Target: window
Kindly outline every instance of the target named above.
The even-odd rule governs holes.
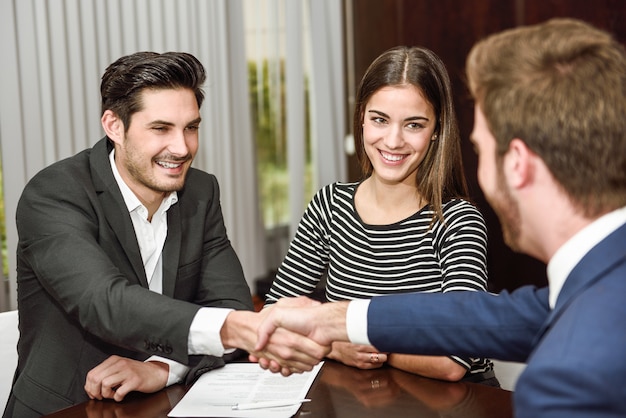
[[[288,138],[287,124],[290,111],[298,112],[299,108],[287,108],[286,73],[287,59],[299,59],[300,57],[287,55],[286,50],[287,46],[285,18],[287,12],[285,0],[245,0],[244,7],[246,13],[245,17],[250,95],[253,122],[253,133],[256,143],[256,152],[259,190],[263,221],[267,231],[300,220],[292,218],[292,213],[301,213],[318,186],[313,182],[309,102],[309,78],[303,74],[302,119],[303,125],[295,128],[302,132],[303,138]],[[299,178],[290,174],[289,147],[298,147],[303,153],[304,164],[303,177]],[[302,31],[301,36],[308,37],[307,25],[298,25]],[[289,193],[299,188],[302,193]],[[300,62],[305,74],[307,69]],[[300,22],[306,22],[307,18],[301,18]],[[299,197],[299,201],[289,202]],[[308,10],[302,7],[303,14]],[[306,53],[301,58],[306,59]]]

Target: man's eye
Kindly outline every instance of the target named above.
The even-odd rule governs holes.
[[[199,130],[199,126],[197,125],[190,125],[192,126],[188,126],[186,129],[190,131],[195,131]]]

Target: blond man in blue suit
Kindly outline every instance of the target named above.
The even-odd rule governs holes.
[[[324,305],[296,311],[292,308],[275,309],[262,325],[259,346],[275,327],[285,327],[309,336],[324,345],[337,340],[372,345],[382,351],[440,355],[450,353],[528,362],[518,381],[513,401],[516,418],[598,418],[626,416],[626,207],[626,54],[623,46],[605,32],[577,20],[557,19],[541,24],[513,29],[489,37],[477,44],[469,54],[466,67],[470,90],[475,100],[475,120],[471,139],[479,156],[478,179],[486,197],[499,216],[508,246],[548,263],[548,288],[525,287],[495,296],[487,293],[421,294],[378,297],[374,299]],[[276,368],[272,361],[261,360],[264,367]]]

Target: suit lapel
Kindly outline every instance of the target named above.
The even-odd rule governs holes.
[[[180,201],[173,205],[167,210],[168,228],[167,236],[162,253],[163,279],[162,288],[162,293],[173,298],[174,294],[181,244],[181,230]],[[179,192],[179,200],[181,195]]]
[[[94,186],[99,194],[100,203],[109,226],[114,232],[135,273],[141,285],[147,288],[148,284],[137,240],[130,216],[110,166],[108,155],[112,148],[106,136],[93,147],[90,157],[90,162]]]
[[[544,327],[538,336],[539,340],[575,298],[604,277],[606,273],[626,260],[626,223],[612,233],[587,253],[575,267],[567,278],[559,295],[554,309],[548,318]]]

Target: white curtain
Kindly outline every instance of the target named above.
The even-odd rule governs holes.
[[[346,156],[344,150],[344,139],[346,132],[344,119],[345,111],[345,85],[343,68],[344,44],[342,37],[342,2],[337,0],[306,0],[301,7],[298,2],[287,1],[286,25],[287,39],[286,77],[287,81],[287,114],[289,157],[288,163],[291,179],[301,179],[301,182],[291,181],[289,189],[291,221],[290,238],[294,235],[303,210],[302,204],[309,196],[303,196],[305,151],[304,134],[304,100],[303,93],[304,73],[309,74],[310,86],[311,135],[312,140],[315,186],[319,188],[329,183],[347,180]],[[301,27],[306,28],[304,34],[299,33]]]
[[[341,1],[335,0],[310,0],[311,53],[312,103],[314,111],[312,127],[314,140],[316,168],[316,176],[319,187],[335,181],[347,181],[347,167],[344,138],[347,132],[345,120],[346,92],[346,82],[344,76],[344,61],[346,43],[342,38],[344,18]]]
[[[15,275],[15,253],[17,238],[14,221],[16,205],[25,183],[43,167],[93,145],[103,134],[100,126],[99,81],[106,66],[122,55],[142,50],[162,52],[173,50],[190,52],[198,57],[207,69],[206,100],[202,108],[201,146],[193,166],[215,174],[220,182],[223,209],[230,238],[242,262],[249,284],[266,270],[263,248],[264,235],[259,216],[248,95],[242,5],[241,0],[2,0],[0,12],[1,72],[0,131],[9,270],[9,297],[0,297],[0,310],[14,309],[16,305]]]

